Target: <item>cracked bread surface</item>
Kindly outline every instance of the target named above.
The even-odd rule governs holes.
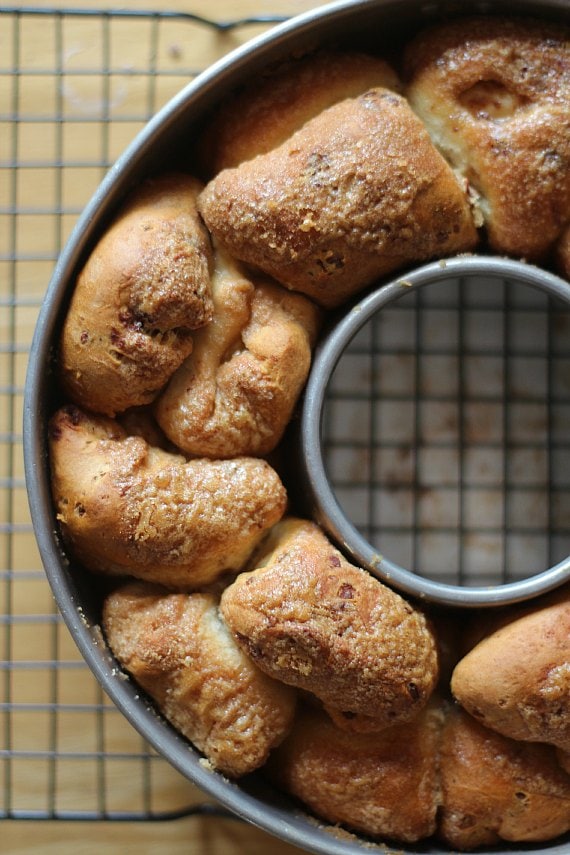
[[[390,724],[411,719],[427,702],[436,685],[438,674],[437,646],[429,623],[424,614],[363,570],[349,563],[314,523],[290,517],[273,528],[253,564],[258,569],[242,573],[222,592],[221,612],[238,642],[262,670],[274,677],[316,695],[332,713],[349,724],[354,720],[364,729],[382,729]]]
[[[75,407],[65,407],[56,412],[50,423],[50,446],[53,497],[64,538],[84,566],[93,571],[109,575],[129,575],[179,589],[194,589],[242,567],[267,530],[281,518],[287,503],[286,491],[277,474],[264,460],[244,457],[226,461],[194,460],[151,446],[141,436],[129,436],[116,421],[84,412]]]
[[[285,736],[292,724],[296,700],[294,690],[272,680],[256,668],[235,643],[219,615],[217,597],[209,593],[176,594],[144,582],[132,582],[110,593],[104,602],[102,623],[109,645],[122,665],[154,700],[167,719],[206,756],[214,768],[231,777],[237,777],[250,773],[265,762],[270,752]]]

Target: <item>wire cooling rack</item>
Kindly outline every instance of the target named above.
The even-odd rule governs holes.
[[[0,474],[2,494],[0,517],[0,817],[16,819],[74,819],[149,820],[220,810],[151,750],[106,697],[78,652],[52,601],[32,532],[23,477],[21,422],[25,371],[36,315],[56,259],[77,217],[109,167],[155,111],[210,62],[278,19],[263,17],[217,22],[193,14],[79,9],[0,9]],[[447,572],[478,583],[545,567],[570,552],[570,317],[540,295],[474,281],[403,299],[385,311],[357,337],[333,377],[325,421],[327,464],[339,498],[365,535],[391,559],[448,581]]]
[[[468,586],[498,585],[533,576],[564,560],[570,553],[570,312],[567,304],[529,286],[506,278],[465,275],[410,292],[378,313],[357,334],[339,361],[331,380],[323,418],[324,461],[334,493],[349,518],[374,549],[394,563],[441,583]]]
[[[0,817],[15,819],[155,819],[219,810],[150,748],[109,701],[82,660],[55,607],[41,565],[29,517],[24,481],[21,427],[24,378],[35,319],[56,259],[77,217],[110,165],[158,108],[212,61],[279,19],[271,16],[219,21],[177,12],[149,12],[78,9],[0,9],[0,476],[2,493],[0,518]]]

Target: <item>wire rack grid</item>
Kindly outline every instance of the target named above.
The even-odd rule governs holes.
[[[108,700],[80,656],[53,602],[33,536],[24,483],[21,426],[25,371],[37,313],[57,256],[78,216],[110,165],[158,108],[212,61],[280,19],[269,16],[217,21],[186,13],[82,9],[0,8],[0,472],[2,494],[0,528],[0,817],[14,819],[154,819],[219,810],[149,747]]]
[[[276,19],[258,18],[218,22],[186,14],[84,10],[0,9],[0,476],[2,483],[0,594],[0,817],[30,819],[156,819],[219,810],[150,749],[108,700],[83,662],[53,603],[34,540],[25,492],[20,433],[24,377],[36,315],[55,261],[82,208],[114,160],[156,110],[210,62]],[[386,310],[357,336],[332,378],[324,425],[327,467],[339,499],[364,534],[391,559],[447,581],[495,582],[544,568],[570,552],[570,314],[541,295],[481,281],[460,282],[409,297]]]
[[[374,549],[398,565],[441,583],[465,586],[496,586],[532,576],[560,563],[570,554],[570,314],[567,303],[508,278],[467,275],[443,280],[401,298],[375,315],[357,334],[341,358],[330,380],[323,418],[324,463],[336,497],[352,522]]]

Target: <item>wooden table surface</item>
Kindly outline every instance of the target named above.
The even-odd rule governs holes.
[[[60,619],[44,576],[29,517],[23,470],[21,424],[25,372],[36,316],[56,258],[79,213],[108,167],[150,116],[197,71],[268,26],[247,24],[222,34],[209,27],[179,22],[153,24],[149,17],[131,21],[25,14],[26,5],[0,12],[0,484],[2,495],[0,518],[0,660],[0,809],[7,818],[1,825],[0,851],[11,853],[185,853],[191,855],[234,855],[238,853],[288,855],[300,851],[239,820],[197,816],[160,822],[131,822],[42,820],[42,816],[127,811],[137,814],[175,809],[205,801],[205,797],[147,747],[99,689]],[[289,16],[323,4],[307,0],[171,0],[165,5],[148,0],[124,0],[120,8],[193,12],[218,20],[275,14]],[[59,10],[70,7],[101,10],[115,6],[110,0],[65,0],[54,5],[36,0],[35,8]],[[145,74],[151,62],[154,74]]]

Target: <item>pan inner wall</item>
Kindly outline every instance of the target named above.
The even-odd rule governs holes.
[[[505,279],[466,276],[414,290],[381,310],[355,336],[338,362],[328,387],[323,411],[322,438],[324,466],[337,499],[346,515],[376,551],[394,563],[437,582],[467,586],[498,585],[528,577],[555,565],[570,553],[570,309],[538,289]]]

